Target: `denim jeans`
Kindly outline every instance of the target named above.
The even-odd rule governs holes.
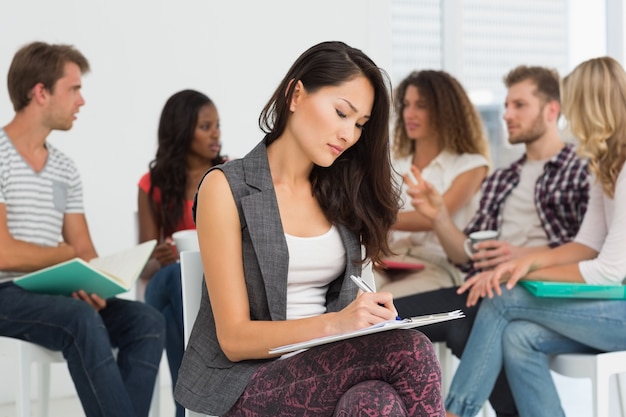
[[[181,271],[179,263],[174,263],[159,269],[152,277],[148,283],[145,293],[145,302],[162,313],[165,319],[166,327],[166,338],[165,347],[169,365],[172,383],[172,387],[175,387],[184,351],[183,316],[182,298]],[[184,408],[176,402],[176,417],[184,417]]]
[[[445,405],[447,410],[462,417],[475,416],[487,398],[503,364],[521,417],[565,416],[549,369],[548,358],[552,354],[626,350],[626,300],[599,300],[555,298],[537,298],[519,286],[509,291],[503,288],[503,295],[482,302],[459,366],[454,377]]]
[[[107,300],[107,307],[98,312],[86,303],[69,297],[38,294],[26,291],[11,282],[0,283],[0,335],[25,340],[55,351],[62,351],[86,416],[91,417],[143,417],[148,416],[154,385],[160,362],[165,336],[163,319],[157,311],[142,303],[114,298]],[[114,356],[112,348],[118,348],[117,358]]]

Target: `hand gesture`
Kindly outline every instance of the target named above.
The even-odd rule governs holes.
[[[412,165],[411,172],[417,181],[413,181],[409,175],[405,174],[403,177],[408,188],[407,193],[411,198],[411,203],[415,209],[431,221],[435,220],[436,218],[446,212],[446,208],[443,202],[443,198],[431,183],[423,179],[420,171],[417,167]]]

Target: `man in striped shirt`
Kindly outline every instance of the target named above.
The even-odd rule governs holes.
[[[90,70],[87,59],[72,46],[33,42],[21,48],[14,57],[8,73],[9,93],[16,113],[13,119],[0,130],[0,335],[29,341],[55,351],[62,350],[86,416],[147,416],[164,343],[164,325],[161,313],[142,303],[114,298],[106,300],[80,290],[71,297],[37,294],[21,289],[12,282],[15,277],[77,257],[88,260],[97,256],[84,215],[82,184],[74,162],[45,140],[52,130],[70,130],[80,107],[85,104],[81,92],[81,76]],[[117,347],[117,359],[112,351]]]
[[[414,206],[433,221],[433,228],[448,257],[455,263],[463,267],[470,277],[484,268],[491,268],[501,263],[547,247],[553,247],[574,240],[586,211],[589,189],[589,176],[587,162],[577,156],[573,146],[567,144],[561,139],[557,125],[560,112],[559,75],[554,71],[540,67],[519,66],[508,73],[504,80],[507,90],[504,116],[511,144],[524,144],[526,152],[518,161],[489,175],[482,184],[479,208],[463,232],[455,226],[436,192],[430,191],[423,181],[410,190]],[[396,299],[394,303],[400,315],[405,317],[461,309],[467,314],[465,319],[420,328],[433,342],[445,342],[457,357],[461,357],[477,312],[478,306],[466,307],[467,294],[456,294],[457,288],[448,288]],[[517,417],[517,411],[504,374],[502,372],[490,397],[490,401],[498,417]],[[470,233],[484,230],[494,230],[499,232],[499,238],[475,244],[477,251],[470,259],[463,244]]]

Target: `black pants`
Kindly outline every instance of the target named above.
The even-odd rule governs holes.
[[[478,310],[478,305],[473,307],[466,307],[466,294],[460,295],[456,294],[457,287],[452,287],[395,299],[394,303],[401,317],[409,317],[450,311],[460,309],[464,312],[466,318],[420,327],[419,330],[423,333],[433,342],[444,342],[456,357],[461,358]],[[514,400],[503,368],[489,397],[490,403],[498,417],[514,417],[518,416]]]

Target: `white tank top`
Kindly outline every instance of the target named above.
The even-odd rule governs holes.
[[[337,278],[344,271],[346,262],[346,253],[340,236],[335,226],[331,226],[330,230],[323,235],[312,237],[298,237],[285,234],[289,253],[286,318],[289,320],[314,316],[326,313],[326,295],[329,284]]]

